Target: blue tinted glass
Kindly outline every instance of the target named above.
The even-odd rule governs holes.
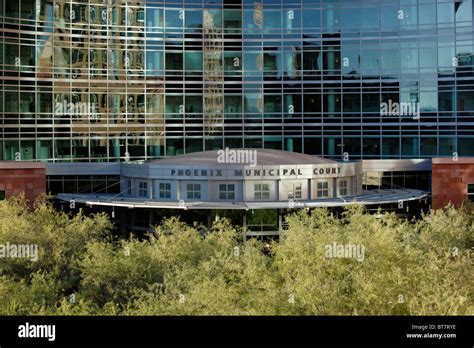
[[[186,10],[185,13],[185,24],[186,28],[198,28],[202,27],[202,11],[200,10]]]
[[[321,28],[321,20],[320,18],[321,14],[320,10],[314,10],[310,9],[312,10],[307,10],[303,11],[303,28],[306,29],[317,28],[317,29]]]
[[[166,10],[165,13],[165,24],[167,28],[179,28],[183,27],[184,18],[185,18],[184,10]]]

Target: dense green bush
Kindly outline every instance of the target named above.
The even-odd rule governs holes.
[[[316,209],[309,213],[303,210],[288,217],[288,228],[277,242],[268,245],[253,239],[244,241],[239,232],[224,219],[216,220],[211,231],[205,233],[174,218],[165,221],[143,240],[132,238],[124,240],[110,238],[112,226],[105,213],[89,216],[79,213],[73,216],[56,211],[42,199],[31,211],[20,198],[0,202],[0,244],[38,244],[39,250],[38,262],[19,258],[0,258],[0,315],[32,314],[51,315],[257,315],[447,315],[474,314],[474,273],[471,255],[474,239],[474,215],[466,210],[450,208],[434,211],[416,221],[401,219],[392,214],[368,214],[360,207],[352,206],[339,217],[332,216],[326,209]],[[363,258],[347,257],[328,257],[327,245],[358,245],[363,247]]]

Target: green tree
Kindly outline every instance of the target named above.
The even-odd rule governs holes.
[[[79,263],[86,250],[88,243],[101,240],[107,240],[112,226],[109,220],[105,214],[98,214],[90,217],[86,216],[80,211],[72,216],[56,211],[47,201],[45,196],[40,199],[31,210],[23,198],[19,197],[0,202],[0,245],[37,245],[37,262],[27,258],[17,258],[9,257],[0,259],[0,290],[2,294],[0,304],[0,314],[26,314],[45,313],[49,310],[55,311],[57,302],[79,288],[81,275]]]
[[[175,218],[167,219],[145,238],[115,239],[111,237],[112,225],[105,214],[86,216],[81,211],[70,215],[57,211],[43,199],[31,210],[21,198],[0,202],[0,244],[38,244],[38,261],[19,258],[0,258],[0,315],[30,314],[53,315],[391,315],[474,314],[473,297],[474,274],[471,253],[474,246],[474,216],[469,210],[450,207],[429,213],[417,220],[409,221],[390,213],[369,214],[359,206],[350,207],[338,217],[324,209],[300,210],[286,217],[288,228],[283,232],[279,241],[268,244],[254,239],[244,240],[241,231],[222,218],[217,218],[211,230],[207,231],[201,226],[192,227]],[[358,255],[335,254],[328,251],[334,246],[360,246]]]
[[[302,211],[288,219],[289,226],[275,250],[275,263],[285,281],[285,287],[294,295],[295,303],[290,314],[343,315],[399,315],[464,314],[473,313],[472,295],[473,283],[472,261],[469,254],[473,239],[472,215],[450,207],[444,210],[433,211],[417,223],[397,218],[394,214],[369,215],[360,207],[351,207],[339,218],[334,217],[324,210],[315,210],[309,215]],[[334,243],[341,245],[353,244],[364,246],[364,258],[361,263],[354,258],[342,258],[326,257],[326,246]],[[457,256],[453,257],[451,248],[455,245],[459,248]]]

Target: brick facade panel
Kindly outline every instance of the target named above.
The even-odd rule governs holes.
[[[16,163],[8,162],[0,162],[1,163],[6,163],[8,167],[0,169],[0,190],[6,191],[5,195],[7,198],[13,195],[24,193],[26,197],[29,201],[31,205],[39,195],[46,192],[46,172],[45,168],[37,168],[38,164],[36,163],[29,168],[25,162]]]
[[[453,161],[450,163],[437,163],[433,162],[432,169],[432,205],[435,210],[443,207],[450,203],[458,207],[467,199],[467,184],[472,183],[474,184],[474,163],[457,163]]]

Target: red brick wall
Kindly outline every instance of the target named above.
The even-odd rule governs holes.
[[[433,159],[432,168],[432,205],[433,209],[438,209],[443,207],[450,203],[458,207],[467,199],[467,184],[474,183],[474,158],[459,158],[457,162],[451,159]]]
[[[32,203],[34,202],[38,195],[46,192],[46,170],[44,164],[38,163],[16,162],[0,162],[0,190],[4,190],[6,198],[10,197],[13,195],[24,192],[26,198]]]

